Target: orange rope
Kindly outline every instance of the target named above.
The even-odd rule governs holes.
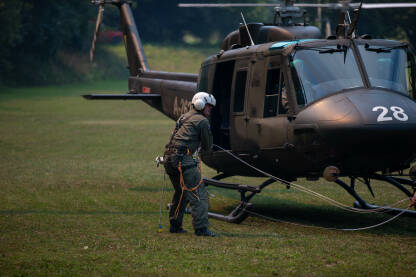
[[[178,205],[175,211],[174,218],[177,219],[178,214],[181,204],[183,197],[184,191],[188,191],[190,192],[200,201],[199,197],[194,193],[195,189],[196,191],[202,183],[203,179],[202,176],[201,166],[199,162],[200,175],[201,177],[199,184],[191,189],[186,186],[183,178],[183,174],[182,170],[181,161],[180,163],[179,161],[178,170],[180,174],[180,175],[181,195],[179,200]]]

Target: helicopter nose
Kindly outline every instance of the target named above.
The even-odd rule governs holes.
[[[315,145],[315,150],[326,154],[321,154],[321,160],[332,160],[339,163],[346,163],[350,157],[348,167],[368,166],[365,163],[373,163],[377,156],[381,158],[377,161],[384,166],[388,166],[388,160],[409,160],[415,151],[416,143],[414,137],[416,133],[416,103],[407,96],[392,91],[371,89],[359,89],[346,92],[342,92],[325,98],[313,103],[298,114],[294,128],[294,133],[298,139],[298,143],[306,149],[309,147],[305,143],[309,143],[311,147]],[[312,131],[306,132],[305,126],[309,126]]]

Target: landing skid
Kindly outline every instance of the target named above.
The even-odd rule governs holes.
[[[414,211],[407,209],[391,208],[393,207],[381,206],[373,205],[368,203],[359,196],[355,190],[355,183],[356,177],[350,177],[351,183],[348,185],[340,179],[334,181],[343,188],[352,196],[357,200],[354,203],[354,207],[362,209],[371,210],[375,210],[396,215],[402,213],[409,216],[416,216],[416,211]],[[401,191],[407,196],[411,198],[416,190],[416,182],[412,180],[408,179],[391,176],[382,175],[378,174],[372,174],[371,176],[364,178],[364,182],[367,186],[374,197],[374,194],[370,185],[370,179],[384,181],[392,185]],[[410,192],[404,185],[412,187],[413,193]]]
[[[214,186],[229,189],[236,190],[240,192],[241,201],[233,211],[228,215],[224,215],[212,212],[207,213],[209,217],[220,220],[230,223],[234,223],[238,224],[245,220],[249,215],[248,211],[252,208],[253,204],[249,202],[251,198],[262,191],[263,189],[276,181],[273,179],[269,179],[264,182],[258,186],[253,186],[231,183],[229,183],[218,181],[229,176],[222,174],[220,174],[211,179],[212,178],[204,178],[204,184],[207,186]]]
[[[261,192],[264,188],[277,181],[272,178],[267,180],[258,186],[252,186],[240,184],[223,182],[219,180],[230,176],[224,174],[220,174],[212,178],[204,178],[204,182],[206,186],[212,186],[239,191],[241,200],[234,210],[227,215],[224,215],[212,212],[208,213],[209,217],[231,223],[239,224],[249,216],[249,212],[252,208],[253,204],[249,202],[252,197]],[[340,179],[333,181],[339,185],[355,198],[354,207],[369,210],[375,210],[396,215],[401,213],[410,216],[416,216],[416,211],[405,209],[394,208],[385,206],[379,206],[370,204],[361,198],[355,190],[355,181],[358,177],[350,177],[351,183],[348,185]],[[371,194],[374,196],[374,193],[371,187],[370,183],[370,179],[384,181],[394,186],[404,193],[407,197],[411,198],[414,194],[416,190],[416,181],[399,177],[376,174],[371,174],[373,175],[363,178],[364,182],[367,186]],[[410,186],[413,190],[412,194],[404,185]],[[286,186],[290,187],[290,182],[287,182]]]

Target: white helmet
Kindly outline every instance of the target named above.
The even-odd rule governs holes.
[[[211,105],[214,106],[216,105],[216,100],[214,96],[205,92],[199,92],[195,94],[192,99],[192,103],[195,109],[199,111],[202,111],[207,103]]]

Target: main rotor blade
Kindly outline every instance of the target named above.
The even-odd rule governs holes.
[[[197,7],[195,8],[204,7],[272,7],[281,6],[278,4],[269,4],[263,3],[265,4],[259,3],[216,3],[212,4],[198,3],[191,4],[185,3],[180,3],[179,2],[178,7]]]
[[[90,51],[90,62],[92,63],[94,59],[94,56],[98,35],[100,28],[103,16],[104,9],[104,5],[102,3],[100,6],[99,4],[99,9],[97,18],[95,31],[93,39],[92,44]]]
[[[388,8],[405,8],[416,7],[416,3],[389,3],[371,4],[364,4],[364,2],[362,8],[365,9],[369,9]]]
[[[294,6],[307,8],[305,7],[317,7],[335,9],[351,8],[352,9],[359,8],[360,4],[361,3],[338,3],[316,4],[311,4],[307,3],[303,4],[304,3],[300,4],[295,4]],[[381,3],[367,4],[363,3],[362,5],[362,9],[368,9],[389,8],[407,8],[416,7],[416,3]]]
[[[187,3],[179,3],[178,6],[181,7],[193,7],[197,8],[204,7],[209,7],[213,8],[218,7],[277,7],[281,4],[256,3],[216,3],[212,4],[202,3],[195,3],[191,4]],[[342,9],[346,9],[350,8],[352,9],[360,7],[360,3],[335,3],[317,4],[303,3],[299,3],[292,5],[296,7],[309,8],[316,8],[321,7],[319,8]],[[367,4],[363,3],[362,9],[367,9],[390,8],[407,8],[416,7],[416,3],[391,3]]]

